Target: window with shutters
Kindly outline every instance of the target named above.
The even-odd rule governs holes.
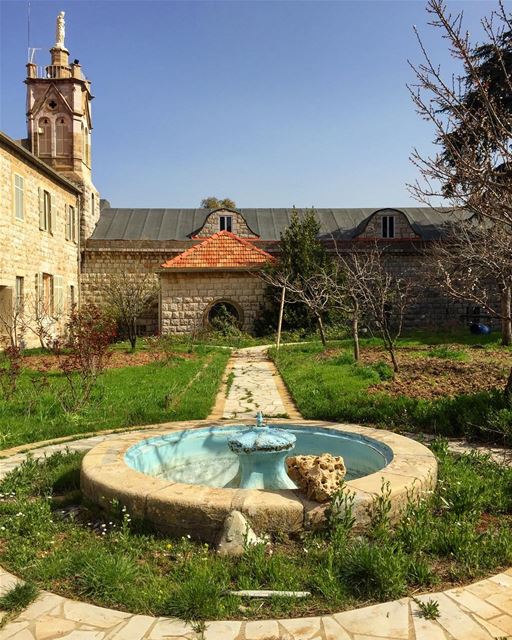
[[[64,311],[64,284],[62,276],[53,276],[53,307],[55,315],[61,315]]]
[[[66,217],[65,236],[66,240],[70,240],[76,243],[77,241],[77,224],[76,211],[75,207],[70,205],[66,205]]]
[[[21,313],[23,312],[24,296],[24,277],[16,276],[16,280],[15,285],[16,283],[15,296],[15,308],[17,312]]]
[[[38,132],[39,136],[39,155],[43,155],[50,156],[52,153],[52,140],[51,123],[48,118],[40,118],[38,124],[39,128]]]
[[[14,206],[16,219],[20,220],[24,220],[24,178],[16,173],[14,176]]]
[[[52,275],[45,273],[41,273],[41,279],[42,283],[40,300],[43,306],[45,313],[52,315],[54,312],[54,279]]]
[[[382,238],[395,238],[395,216],[382,216]]]
[[[48,232],[53,234],[52,217],[51,194],[47,191],[43,189],[39,188],[39,228],[44,231],[48,231]]]

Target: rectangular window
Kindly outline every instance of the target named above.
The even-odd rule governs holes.
[[[231,232],[232,230],[232,216],[221,216],[219,217],[220,225],[220,231],[226,231]]]
[[[24,296],[24,278],[19,276],[16,277],[15,301],[15,307],[18,312],[22,312],[23,308]]]
[[[41,301],[43,308],[44,313],[51,315],[54,313],[54,280],[53,276],[49,274],[43,273],[42,276]]]
[[[395,231],[394,227],[395,217],[393,216],[382,216],[382,238],[395,238]]]
[[[54,311],[56,315],[61,315],[64,311],[64,284],[62,276],[54,276],[53,281],[53,297],[54,299],[53,303]]]
[[[18,220],[24,220],[24,178],[16,173],[14,176],[14,191],[15,211],[15,215]]]
[[[47,191],[39,188],[39,229],[53,233],[53,227],[51,203],[51,194]]]
[[[75,207],[70,205],[66,205],[66,217],[65,236],[66,240],[71,240],[76,243],[77,241],[77,224]]]

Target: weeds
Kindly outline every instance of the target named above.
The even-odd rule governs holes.
[[[431,599],[425,601],[421,601],[414,597],[413,600],[417,605],[420,611],[422,617],[429,620],[434,620],[439,618],[440,614],[439,605],[438,601]]]

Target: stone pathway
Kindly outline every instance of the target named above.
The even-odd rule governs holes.
[[[234,352],[228,364],[228,376],[232,376],[232,382],[225,401],[222,415],[223,419],[245,419],[254,420],[256,413],[261,410],[265,417],[276,417],[297,419],[301,417],[296,409],[290,396],[274,364],[268,358],[266,354],[268,346],[253,347],[241,349]]]
[[[129,614],[67,599],[44,591],[30,606],[0,629],[0,640],[55,640],[59,638],[70,640],[491,640],[512,638],[512,569],[462,588],[418,596],[419,601],[437,600],[441,615],[434,621],[424,619],[416,602],[409,598],[327,616],[285,620],[208,622],[204,631],[176,619]],[[236,351],[230,363],[235,377],[223,409],[224,418],[253,418],[258,409],[266,415],[286,414],[295,419],[300,417],[273,365],[265,357],[266,346]],[[37,458],[62,450],[86,451],[103,441],[118,437],[119,433],[109,433],[71,442],[50,444],[34,450],[31,454]],[[29,454],[13,450],[1,453],[7,457],[0,458],[0,478],[21,463]],[[0,595],[9,590],[19,580],[0,568]],[[457,450],[468,450],[460,443],[456,443]],[[133,431],[144,433],[147,429]]]

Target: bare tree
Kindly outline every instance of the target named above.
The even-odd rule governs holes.
[[[346,255],[338,253],[338,262],[342,277],[330,278],[330,294],[331,304],[348,312],[352,319],[352,330],[354,341],[354,354],[357,360],[359,356],[359,342],[358,327],[361,316],[381,336],[385,348],[389,353],[395,373],[399,371],[399,365],[396,356],[396,343],[402,332],[404,318],[406,310],[412,299],[414,294],[412,281],[405,277],[395,275],[386,260],[385,251],[376,245],[366,250],[353,251]]]
[[[330,280],[321,272],[312,275],[306,276],[291,273],[285,270],[272,269],[259,271],[259,276],[268,284],[281,290],[285,289],[286,293],[286,302],[293,304],[302,303],[317,323],[321,340],[323,345],[327,345],[323,320],[324,315],[331,305],[331,294],[332,292]]]
[[[416,31],[424,62],[411,66],[417,81],[408,87],[419,115],[434,126],[435,142],[439,150],[435,155],[425,155],[415,148],[411,158],[423,178],[408,187],[416,198],[432,206],[437,206],[439,198],[448,199],[453,207],[473,212],[477,217],[501,223],[512,224],[512,109],[510,103],[512,92],[512,75],[510,71],[510,41],[512,37],[512,14],[507,14],[502,2],[489,18],[483,18],[481,22],[493,60],[494,75],[499,75],[498,84],[482,66],[477,55],[478,48],[471,43],[469,33],[463,29],[463,13],[453,16],[447,9],[444,0],[427,0],[427,11],[431,17],[431,24],[447,42],[451,56],[460,64],[460,75],[446,75],[428,52],[418,32]]]
[[[502,344],[509,346],[512,342],[512,236],[507,226],[495,224],[491,221],[481,222],[471,220],[448,225],[441,241],[436,242],[426,258],[434,277],[435,283],[453,299],[472,303],[482,309],[490,316],[500,320],[502,328]]]
[[[152,275],[128,274],[124,272],[119,275],[111,276],[104,289],[107,308],[126,331],[132,350],[135,349],[137,337],[137,319],[154,305],[158,298],[159,286]]]

